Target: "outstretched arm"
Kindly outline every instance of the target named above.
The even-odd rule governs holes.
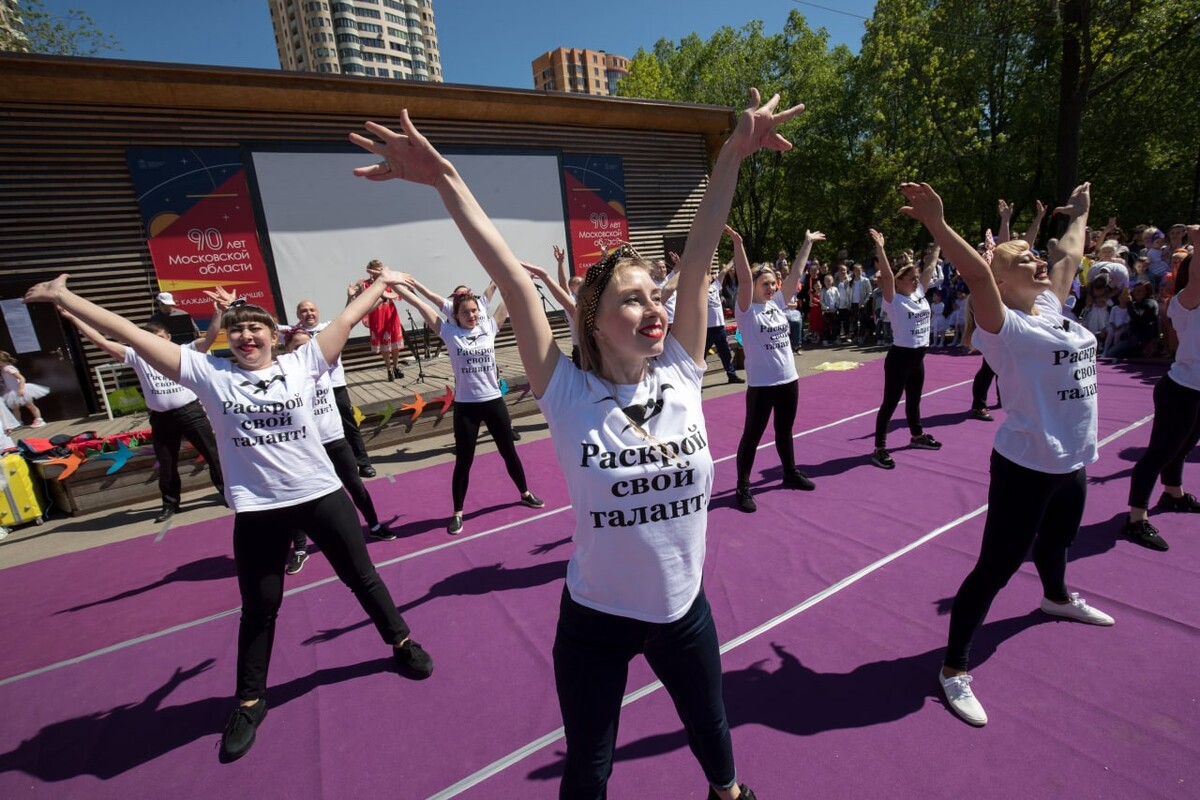
[[[1054,292],[1060,301],[1064,303],[1083,257],[1087,223],[1090,206],[1090,182],[1085,182],[1075,188],[1065,205],[1054,209],[1054,215],[1063,214],[1070,217],[1068,228],[1058,240],[1056,247],[1050,252],[1050,278]]]
[[[567,275],[565,265],[565,250],[553,244],[553,254],[557,263],[557,276],[558,284],[564,292],[569,292],[569,278]]]
[[[800,249],[796,255],[787,279],[783,286],[784,296],[790,300],[795,296],[800,282],[804,280],[808,269],[808,262],[814,243],[818,241],[823,241],[827,238],[822,232],[806,230],[805,239]]]
[[[396,178],[431,186],[438,192],[450,216],[481,265],[499,288],[511,314],[519,352],[533,393],[537,396],[543,395],[561,355],[531,280],[499,232],[483,210],[454,166],[437,151],[424,136],[416,130],[406,109],[401,112],[401,133],[372,122],[366,122],[366,130],[380,141],[350,133],[351,141],[383,159],[380,163],[353,170],[356,175],[376,182]]]
[[[385,267],[378,269],[372,268],[367,271],[373,278],[373,283],[346,305],[343,309],[321,332],[317,340],[327,364],[334,364],[340,356],[351,330],[374,306],[382,297],[386,288],[391,285],[405,285],[412,281],[407,273],[393,271]]]
[[[95,304],[73,293],[67,286],[68,275],[64,273],[54,280],[37,284],[25,293],[24,303],[46,302],[54,304],[110,338],[125,341],[137,351],[140,356],[166,377],[178,382],[180,375],[180,361],[179,346],[142,329],[128,320]]]
[[[1190,310],[1200,307],[1200,266],[1196,260],[1200,252],[1200,225],[1193,224],[1187,227],[1187,233],[1193,252],[1188,263],[1188,282],[1184,289],[1178,292],[1171,302],[1180,302],[1183,308]]]
[[[418,294],[422,296],[436,307],[440,309],[446,298],[431,291],[418,280],[414,278],[411,284],[411,288]]]
[[[1003,199],[998,200],[998,208],[1000,219],[1000,225],[998,233],[998,243],[1008,242],[1011,238],[1011,219],[1013,212],[1013,208]]]
[[[727,221],[741,161],[761,149],[788,151],[792,146],[776,129],[805,110],[801,104],[775,114],[780,98],[776,94],[763,104],[757,88],[750,88],[751,102],[739,117],[734,132],[722,147],[712,171],[708,186],[689,231],[687,242],[678,270],[680,274],[676,310],[671,333],[697,364],[703,364],[707,325],[705,278],[709,270],[724,225]]]
[[[739,233],[726,223],[724,230],[731,238],[733,245],[734,267],[738,283],[737,306],[742,313],[748,311],[753,299],[753,278],[742,238]]]
[[[922,223],[931,234],[938,245],[947,255],[969,287],[972,298],[972,309],[979,327],[990,333],[998,333],[1003,323],[1005,310],[989,266],[978,252],[948,225],[945,219],[942,200],[928,184],[905,183],[900,186],[900,191],[908,202],[900,211]]]
[[[66,319],[75,325],[79,332],[112,358],[119,362],[124,362],[126,354],[126,347],[118,342],[110,340],[94,328],[64,308],[59,307],[60,314]]]
[[[210,350],[221,332],[224,313],[237,298],[237,291],[229,292],[220,287],[215,287],[214,290],[205,290],[205,294],[213,301],[213,316],[203,338],[195,342],[194,346],[197,352],[206,353]]]
[[[894,299],[895,289],[895,278],[885,251],[885,240],[882,233],[874,229],[870,229],[869,234],[874,243],[876,258],[876,274],[880,277],[878,281],[883,301],[890,303]]]
[[[1046,206],[1039,200],[1037,199],[1035,215],[1029,227],[1021,237],[1026,242],[1033,248],[1040,230],[1046,211]]]
[[[564,286],[550,279],[548,272],[542,267],[526,262],[521,262],[523,267],[528,271],[533,278],[541,281],[570,318],[575,319],[575,303],[571,298],[569,293]],[[562,262],[559,261],[560,277],[562,272]]]
[[[410,288],[403,286],[397,286],[397,292],[400,298],[412,305],[416,308],[428,326],[435,334],[440,334],[441,320],[440,311],[417,296]]]
[[[919,281],[923,291],[927,289],[933,278],[940,255],[940,247],[935,245],[925,253],[920,274]]]

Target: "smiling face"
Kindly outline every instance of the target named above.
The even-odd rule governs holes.
[[[1007,243],[996,248],[992,263],[992,272],[1004,303],[1011,308],[1025,310],[1031,308],[1037,297],[1047,289],[1052,288],[1047,262],[1034,255],[1025,241]]]
[[[273,345],[275,338],[275,330],[260,321],[249,320],[232,324],[226,329],[231,349],[238,364],[243,370],[254,371],[269,367],[273,362]]]
[[[779,287],[779,283],[777,277],[773,271],[769,270],[763,270],[754,277],[752,297],[754,303],[766,303],[773,297]]]
[[[895,293],[910,297],[916,291],[919,281],[919,277],[916,269],[910,266],[905,266],[899,270],[895,278]]]
[[[478,325],[480,316],[479,311],[478,301],[472,297],[468,297],[460,300],[456,298],[454,311],[455,321],[459,327],[469,330],[474,328]]]
[[[627,372],[636,372],[639,364],[644,364],[646,359],[661,354],[667,329],[667,316],[661,302],[661,294],[647,270],[636,265],[618,266],[599,299],[592,333],[603,363],[610,364]]]
[[[318,324],[319,316],[317,306],[311,301],[305,300],[298,304],[296,311],[298,324],[303,327],[308,328],[313,328]]]

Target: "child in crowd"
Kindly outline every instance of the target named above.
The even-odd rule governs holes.
[[[1131,316],[1129,310],[1131,295],[1127,286],[1120,293],[1117,297],[1116,305],[1110,310],[1105,331],[1103,356],[1108,357],[1112,356],[1119,344],[1125,340],[1129,334]]]
[[[6,351],[0,351],[0,362],[4,383],[3,401],[6,406],[17,414],[14,414],[19,424],[19,409],[24,408],[33,416],[31,427],[38,428],[46,424],[40,411],[33,401],[48,395],[50,391],[48,387],[39,384],[27,382],[17,367],[15,358]],[[10,424],[6,421],[6,427]]]
[[[933,289],[930,293],[931,329],[931,347],[942,347],[945,343],[945,335],[947,328],[947,320],[945,312],[945,305],[942,300],[941,290]]]

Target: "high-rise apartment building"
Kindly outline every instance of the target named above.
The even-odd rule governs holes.
[[[628,74],[628,58],[598,50],[559,48],[541,55],[531,63],[535,89],[581,93],[604,96],[615,95],[618,80]]]
[[[443,80],[432,0],[356,0],[352,2],[326,2],[322,0],[268,0],[282,69],[289,70],[439,82]]]

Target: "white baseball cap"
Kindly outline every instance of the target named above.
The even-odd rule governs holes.
[[[169,292],[163,292],[158,294],[156,298],[157,301],[166,305],[176,305],[173,295]]]

